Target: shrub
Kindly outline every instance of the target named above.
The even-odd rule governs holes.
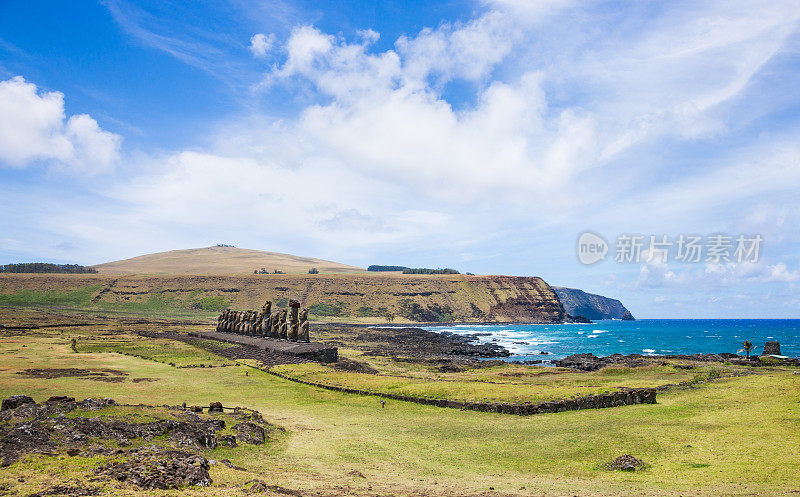
[[[93,274],[99,272],[95,269],[75,264],[55,264],[49,263],[36,262],[32,263],[24,263],[0,265],[0,273],[58,273],[81,274]]]

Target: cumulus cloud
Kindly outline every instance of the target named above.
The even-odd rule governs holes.
[[[265,57],[272,49],[275,43],[275,35],[271,33],[267,35],[265,34],[259,33],[252,36],[250,42],[250,46],[249,48],[252,54],[257,57]]]
[[[783,2],[754,13],[745,6],[716,3],[706,6],[691,6],[690,15],[677,8],[629,19],[631,29],[622,32],[593,24],[599,17],[614,21],[617,13],[593,12],[576,18],[567,1],[537,2],[536,8],[525,8],[526,2],[504,1],[487,2],[492,9],[469,22],[449,23],[398,38],[391,49],[376,52],[372,46],[378,35],[361,33],[352,41],[307,25],[295,28],[283,46],[284,61],[267,72],[264,89],[283,83],[288,88],[307,87],[323,98],[302,109],[290,135],[324,155],[368,176],[423,189],[431,199],[466,202],[490,198],[523,204],[538,198],[538,206],[558,211],[585,208],[631,186],[640,192],[643,184],[631,185],[615,161],[624,154],[668,138],[697,139],[725,132],[726,125],[719,108],[743,93],[755,74],[780,51],[795,28],[798,14]],[[733,200],[742,197],[736,184],[748,175],[738,164],[730,171],[715,167],[699,169],[685,178],[687,188],[709,187],[702,175],[714,179],[712,189],[698,197],[704,199],[717,192]],[[458,108],[447,89],[454,80],[474,84],[474,104]],[[646,182],[671,173],[654,164],[640,164],[637,172]],[[777,186],[773,179],[789,166],[781,163],[774,173],[758,176],[766,191]]]
[[[85,114],[74,115],[66,119],[64,108],[64,97],[62,93],[39,91],[35,84],[27,82],[24,78],[18,76],[0,83],[0,162],[12,167],[24,167],[37,160],[51,161],[57,168],[68,172],[89,175],[109,170],[118,159],[121,139],[118,135],[102,130],[93,118]]]
[[[681,269],[671,266],[663,260],[654,260],[639,265],[639,275],[634,287],[639,288],[662,288],[666,287],[690,291],[723,287],[769,283],[792,283],[800,280],[800,270],[790,270],[786,264],[782,262],[767,264],[763,262],[753,263],[743,263],[705,264],[698,268],[684,265]]]

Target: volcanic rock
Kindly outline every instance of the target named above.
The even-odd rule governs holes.
[[[33,399],[29,396],[25,395],[14,395],[2,401],[2,406],[0,409],[2,411],[15,409],[20,406],[26,404],[35,403]]]

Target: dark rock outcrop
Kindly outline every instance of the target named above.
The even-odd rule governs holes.
[[[9,410],[15,409],[20,406],[27,404],[34,403],[34,400],[30,396],[24,395],[14,395],[2,401],[2,406],[0,410],[4,411]]]
[[[611,471],[633,471],[646,469],[647,465],[641,460],[629,454],[624,454],[602,465],[603,469]]]
[[[122,462],[116,462],[97,468],[96,473],[113,478],[119,481],[129,483],[145,489],[165,489],[178,488],[186,486],[198,486],[205,487],[212,483],[209,473],[209,462],[204,456],[178,451],[167,451],[156,449],[138,452],[129,460]]]
[[[781,355],[780,343],[776,341],[767,341],[764,346],[762,355],[766,356],[769,355]]]

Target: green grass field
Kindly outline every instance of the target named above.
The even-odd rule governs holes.
[[[351,388],[360,390],[420,397],[476,402],[483,401],[518,403],[532,403],[612,392],[624,388],[641,388],[691,382],[696,383],[712,377],[730,375],[742,369],[723,365],[699,365],[693,370],[678,369],[671,365],[664,366],[656,365],[633,368],[624,367],[604,369],[589,373],[576,372],[559,368],[553,368],[507,365],[476,369],[455,373],[419,373],[409,372],[390,374],[366,374],[337,370],[330,366],[315,363],[275,366],[272,370],[289,377],[320,384]]]
[[[5,335],[0,342],[0,396],[25,393],[40,401],[52,395],[113,398],[123,404],[206,404],[215,401],[257,409],[268,420],[288,429],[282,444],[246,451],[229,450],[224,456],[248,471],[243,473],[220,465],[212,466],[214,495],[242,495],[241,483],[257,476],[274,485],[320,495],[639,495],[656,496],[703,495],[792,495],[800,492],[800,376],[785,368],[760,368],[756,374],[720,380],[659,395],[657,404],[567,412],[526,417],[445,409],[389,400],[383,409],[375,397],[343,394],[291,382],[245,366],[202,368],[176,368],[167,363],[182,360],[191,349],[167,348],[155,342],[151,348],[162,349],[159,361],[96,349],[74,353],[69,346],[73,336],[88,344],[105,330],[55,328],[22,335]],[[89,477],[94,463],[91,459],[35,456],[31,460],[0,469],[0,484],[26,495],[56,481]],[[109,368],[125,372],[124,382],[111,383],[81,377],[33,378],[17,374],[26,368]],[[627,452],[651,464],[647,470],[630,473],[602,471],[598,465]],[[664,371],[654,368],[637,380],[650,381]],[[133,494],[131,488],[110,488],[110,494]],[[185,489],[180,495],[202,494],[201,489]],[[497,372],[479,370],[468,374],[491,376]],[[173,492],[151,491],[152,495],[179,495]],[[367,478],[349,475],[355,469]]]

